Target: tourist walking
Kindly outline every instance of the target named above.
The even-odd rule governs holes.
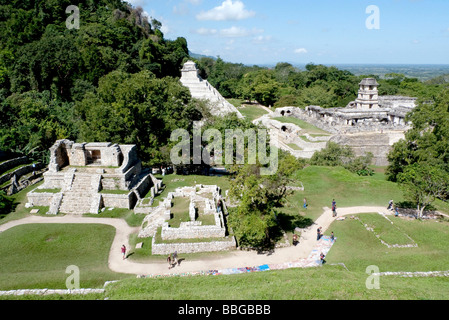
[[[336,203],[335,199],[333,199],[332,204],[332,213],[333,217],[336,217],[337,216],[336,207]]]
[[[173,264],[175,267],[177,263],[179,265],[177,252],[176,250],[173,254]]]
[[[325,256],[321,251],[320,258],[321,264],[324,264],[326,262],[324,258],[325,258]]]
[[[393,210],[393,206],[394,204],[393,200],[390,200],[388,205],[387,210]]]
[[[126,257],[126,246],[124,245],[122,245],[121,250],[123,261]]]
[[[219,199],[217,203],[217,213],[220,213],[222,204],[221,201],[221,199]]]
[[[168,266],[169,264],[168,269],[171,269],[172,265],[171,254],[169,254],[167,258]]]
[[[319,227],[317,230],[317,241],[320,240],[320,239],[322,235],[322,227]]]
[[[293,239],[293,244],[295,247],[298,243],[298,235],[297,234],[293,234],[292,241]]]
[[[304,197],[303,204],[304,209],[307,209],[308,205],[307,204],[307,199],[305,198]]]
[[[331,241],[334,242],[334,238],[335,239],[333,231],[331,233]]]

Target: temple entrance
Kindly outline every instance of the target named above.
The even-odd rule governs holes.
[[[101,151],[99,150],[90,150],[88,151],[87,152],[87,164],[89,165],[93,164],[94,165],[101,165]]]

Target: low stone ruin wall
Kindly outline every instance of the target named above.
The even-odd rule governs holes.
[[[25,164],[28,160],[26,156],[18,158],[17,158],[5,161],[0,164],[0,173],[5,172],[20,165]]]
[[[148,174],[140,181],[134,189],[138,198],[143,198],[149,190],[153,185],[153,181],[150,174]]]
[[[208,242],[188,243],[181,243],[159,244],[155,243],[155,236],[152,241],[152,255],[167,255],[176,251],[179,253],[187,253],[210,252],[217,252],[233,250],[236,248],[236,242],[234,237],[227,240],[221,241]]]
[[[132,209],[137,201],[135,193],[130,191],[128,194],[109,194],[103,193],[101,194],[104,207],[115,208],[121,208]]]
[[[6,182],[12,178],[15,174],[18,178],[34,171],[40,170],[45,167],[44,166],[43,164],[37,163],[36,163],[34,169],[32,164],[27,166],[22,167],[14,171],[7,174],[2,175],[0,178],[0,184],[2,184]]]
[[[168,223],[164,223],[163,228],[162,226],[161,236],[163,240],[186,239],[192,239],[199,238],[197,239],[212,238],[220,238],[225,237],[225,229],[215,225],[213,226],[203,226],[191,225],[185,224],[178,228],[169,228]]]
[[[44,193],[30,192],[27,194],[28,202],[34,206],[39,206],[41,207],[50,206],[51,201],[55,194],[53,193]]]

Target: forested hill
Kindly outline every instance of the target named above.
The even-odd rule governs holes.
[[[177,127],[189,127],[193,121],[201,116],[192,104],[189,92],[171,77],[179,77],[182,64],[189,56],[186,39],[180,38],[173,41],[164,39],[160,21],[148,21],[141,8],[134,8],[121,0],[0,0],[0,150],[14,151],[45,158],[46,151],[56,139],[67,138],[82,141],[92,140],[125,143],[139,143],[141,155],[145,161],[160,162],[162,155],[160,148],[167,144],[170,131]],[[69,28],[65,25],[72,12],[65,13],[70,4],[79,7],[79,28]]]

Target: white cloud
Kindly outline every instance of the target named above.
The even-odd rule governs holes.
[[[195,17],[199,20],[227,21],[232,20],[241,20],[249,18],[254,16],[256,12],[246,10],[244,3],[239,0],[234,1],[232,0],[225,0],[221,5],[210,10],[205,12],[203,11]]]
[[[190,14],[190,7],[193,6],[191,5],[196,6],[202,3],[202,0],[184,0],[178,4],[173,6],[173,13],[178,15],[185,16]]]
[[[127,2],[135,7],[139,6],[143,6],[145,4],[145,0],[126,0],[126,2]]]
[[[269,42],[271,39],[272,41],[272,37],[268,35],[267,36],[261,35],[257,36],[253,38],[253,43],[258,44]]]
[[[216,29],[209,29],[205,28],[202,28],[198,29],[193,31],[193,32],[200,35],[214,35],[218,33],[218,30]]]
[[[304,54],[309,52],[304,48],[299,48],[293,51],[298,54]]]
[[[260,29],[255,29],[249,30],[244,28],[233,26],[230,28],[220,30],[220,35],[223,37],[232,37],[230,38],[237,37],[245,37],[254,35],[258,33],[262,33],[264,31]]]

